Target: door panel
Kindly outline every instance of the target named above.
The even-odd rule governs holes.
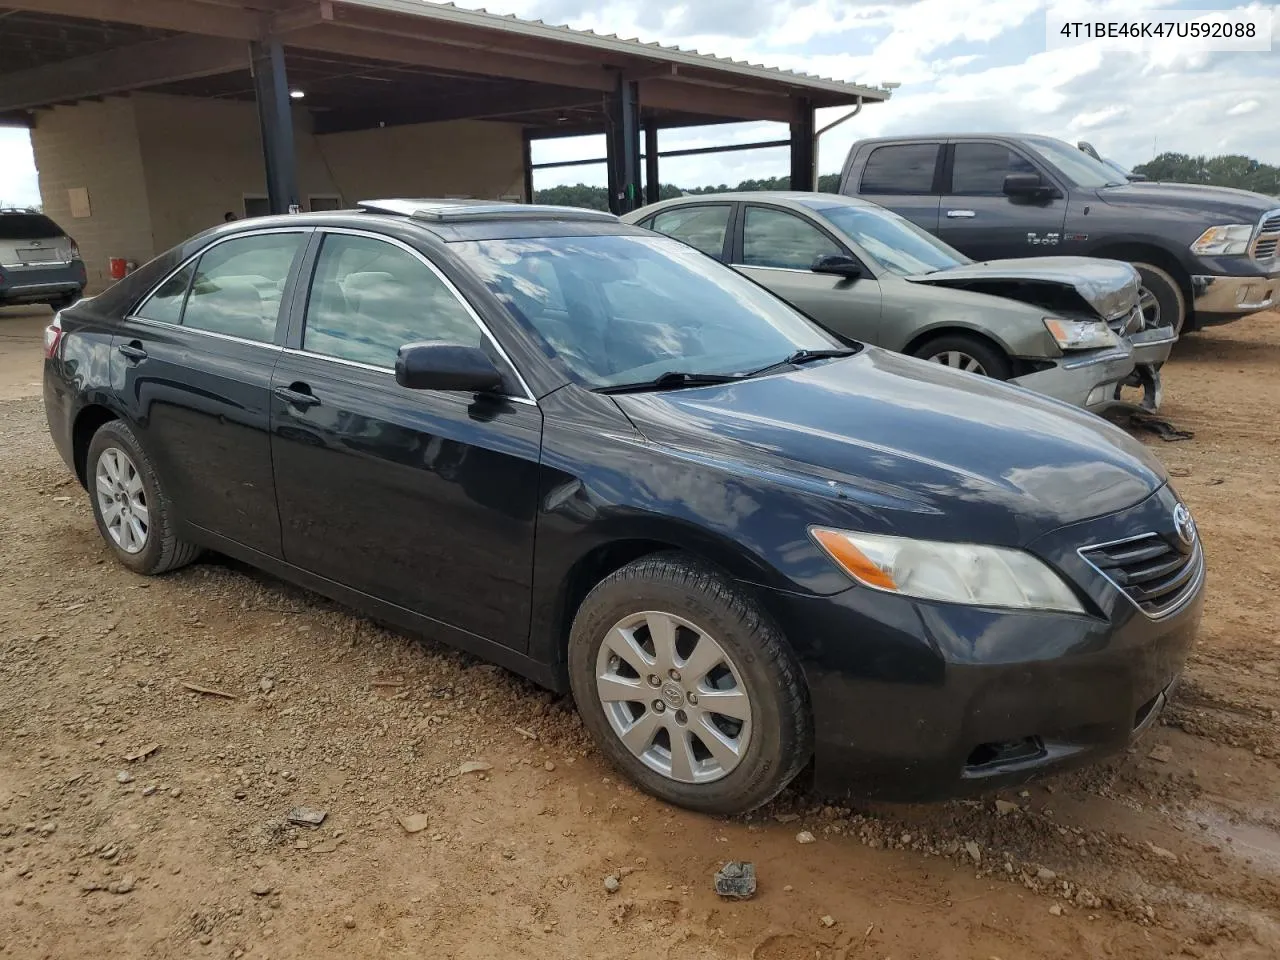
[[[937,234],[944,241],[977,261],[1058,253],[1068,203],[1065,198],[1042,199],[1010,198],[1003,193],[1003,178],[1009,173],[1044,172],[1036,163],[1018,151],[1001,143],[964,141],[953,145],[949,191],[942,197]]]
[[[112,381],[127,405],[142,444],[153,461],[180,520],[279,558],[282,553],[268,433],[271,373],[281,348],[275,344],[280,303],[291,282],[292,268],[308,234],[294,231],[235,238],[213,246],[198,260],[169,279],[121,325],[113,340]],[[254,339],[216,332],[219,324],[253,335]],[[206,330],[184,325],[188,308]],[[257,292],[259,282],[267,295]]]
[[[741,218],[740,261],[735,267],[825,327],[841,336],[871,343],[878,343],[881,315],[881,297],[879,283],[868,272],[855,280],[812,272],[809,268],[817,257],[828,255],[850,255],[850,251],[810,219],[790,210],[747,204]]]
[[[436,339],[485,345],[488,339],[465,304],[421,255],[386,239],[334,232],[324,237],[315,264],[299,350],[286,350],[275,371],[271,401],[272,453],[280,508],[284,556],[292,564],[418,614],[522,650],[527,643],[542,420],[540,409],[528,399],[405,389],[397,384],[391,369],[399,344]]]

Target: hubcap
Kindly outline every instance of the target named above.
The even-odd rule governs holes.
[[[1144,286],[1139,289],[1139,306],[1142,312],[1144,320],[1144,329],[1152,329],[1160,326],[1161,311],[1159,301],[1149,289]]]
[[[108,534],[114,544],[127,553],[136,554],[145,548],[149,531],[149,512],[141,477],[129,456],[119,448],[109,447],[103,451],[98,460],[95,471],[95,491],[101,515]]]
[[[930,361],[983,376],[987,375],[986,370],[976,358],[961,351],[950,350],[937,353],[927,358]]]
[[[607,633],[599,649],[596,668],[597,692],[611,728],[631,753],[652,770],[682,783],[709,783],[727,776],[742,760],[752,733],[752,709],[741,675],[723,648],[701,628],[673,614],[649,610],[622,619]]]

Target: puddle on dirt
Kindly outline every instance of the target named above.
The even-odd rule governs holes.
[[[1250,858],[1255,865],[1280,875],[1280,829],[1237,814],[1228,814],[1218,808],[1201,806],[1188,810],[1188,818],[1200,827],[1204,835],[1222,842],[1223,851],[1239,859]],[[1250,811],[1255,818],[1275,819],[1275,814],[1264,811]]]

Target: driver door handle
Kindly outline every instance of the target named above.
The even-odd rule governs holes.
[[[135,340],[118,346],[118,352],[133,362],[138,362],[147,358],[148,354],[139,341]]]
[[[311,393],[310,389],[306,384],[295,383],[287,387],[275,387],[273,393],[292,407],[304,410],[311,407],[319,405],[321,401]]]
[[[946,217],[952,219],[963,219],[974,218],[976,215],[975,211],[966,209],[958,209],[954,210],[950,210],[946,212]]]

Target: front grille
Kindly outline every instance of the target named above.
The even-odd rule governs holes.
[[[1154,533],[1138,538],[1081,550],[1081,556],[1119,589],[1147,615],[1154,618],[1166,615],[1177,609],[1191,597],[1200,584],[1203,567],[1203,555],[1198,541],[1184,552]]]
[[[1277,248],[1280,243],[1280,209],[1264,215],[1257,230],[1252,246],[1252,255],[1257,260],[1269,259],[1276,256]]]

